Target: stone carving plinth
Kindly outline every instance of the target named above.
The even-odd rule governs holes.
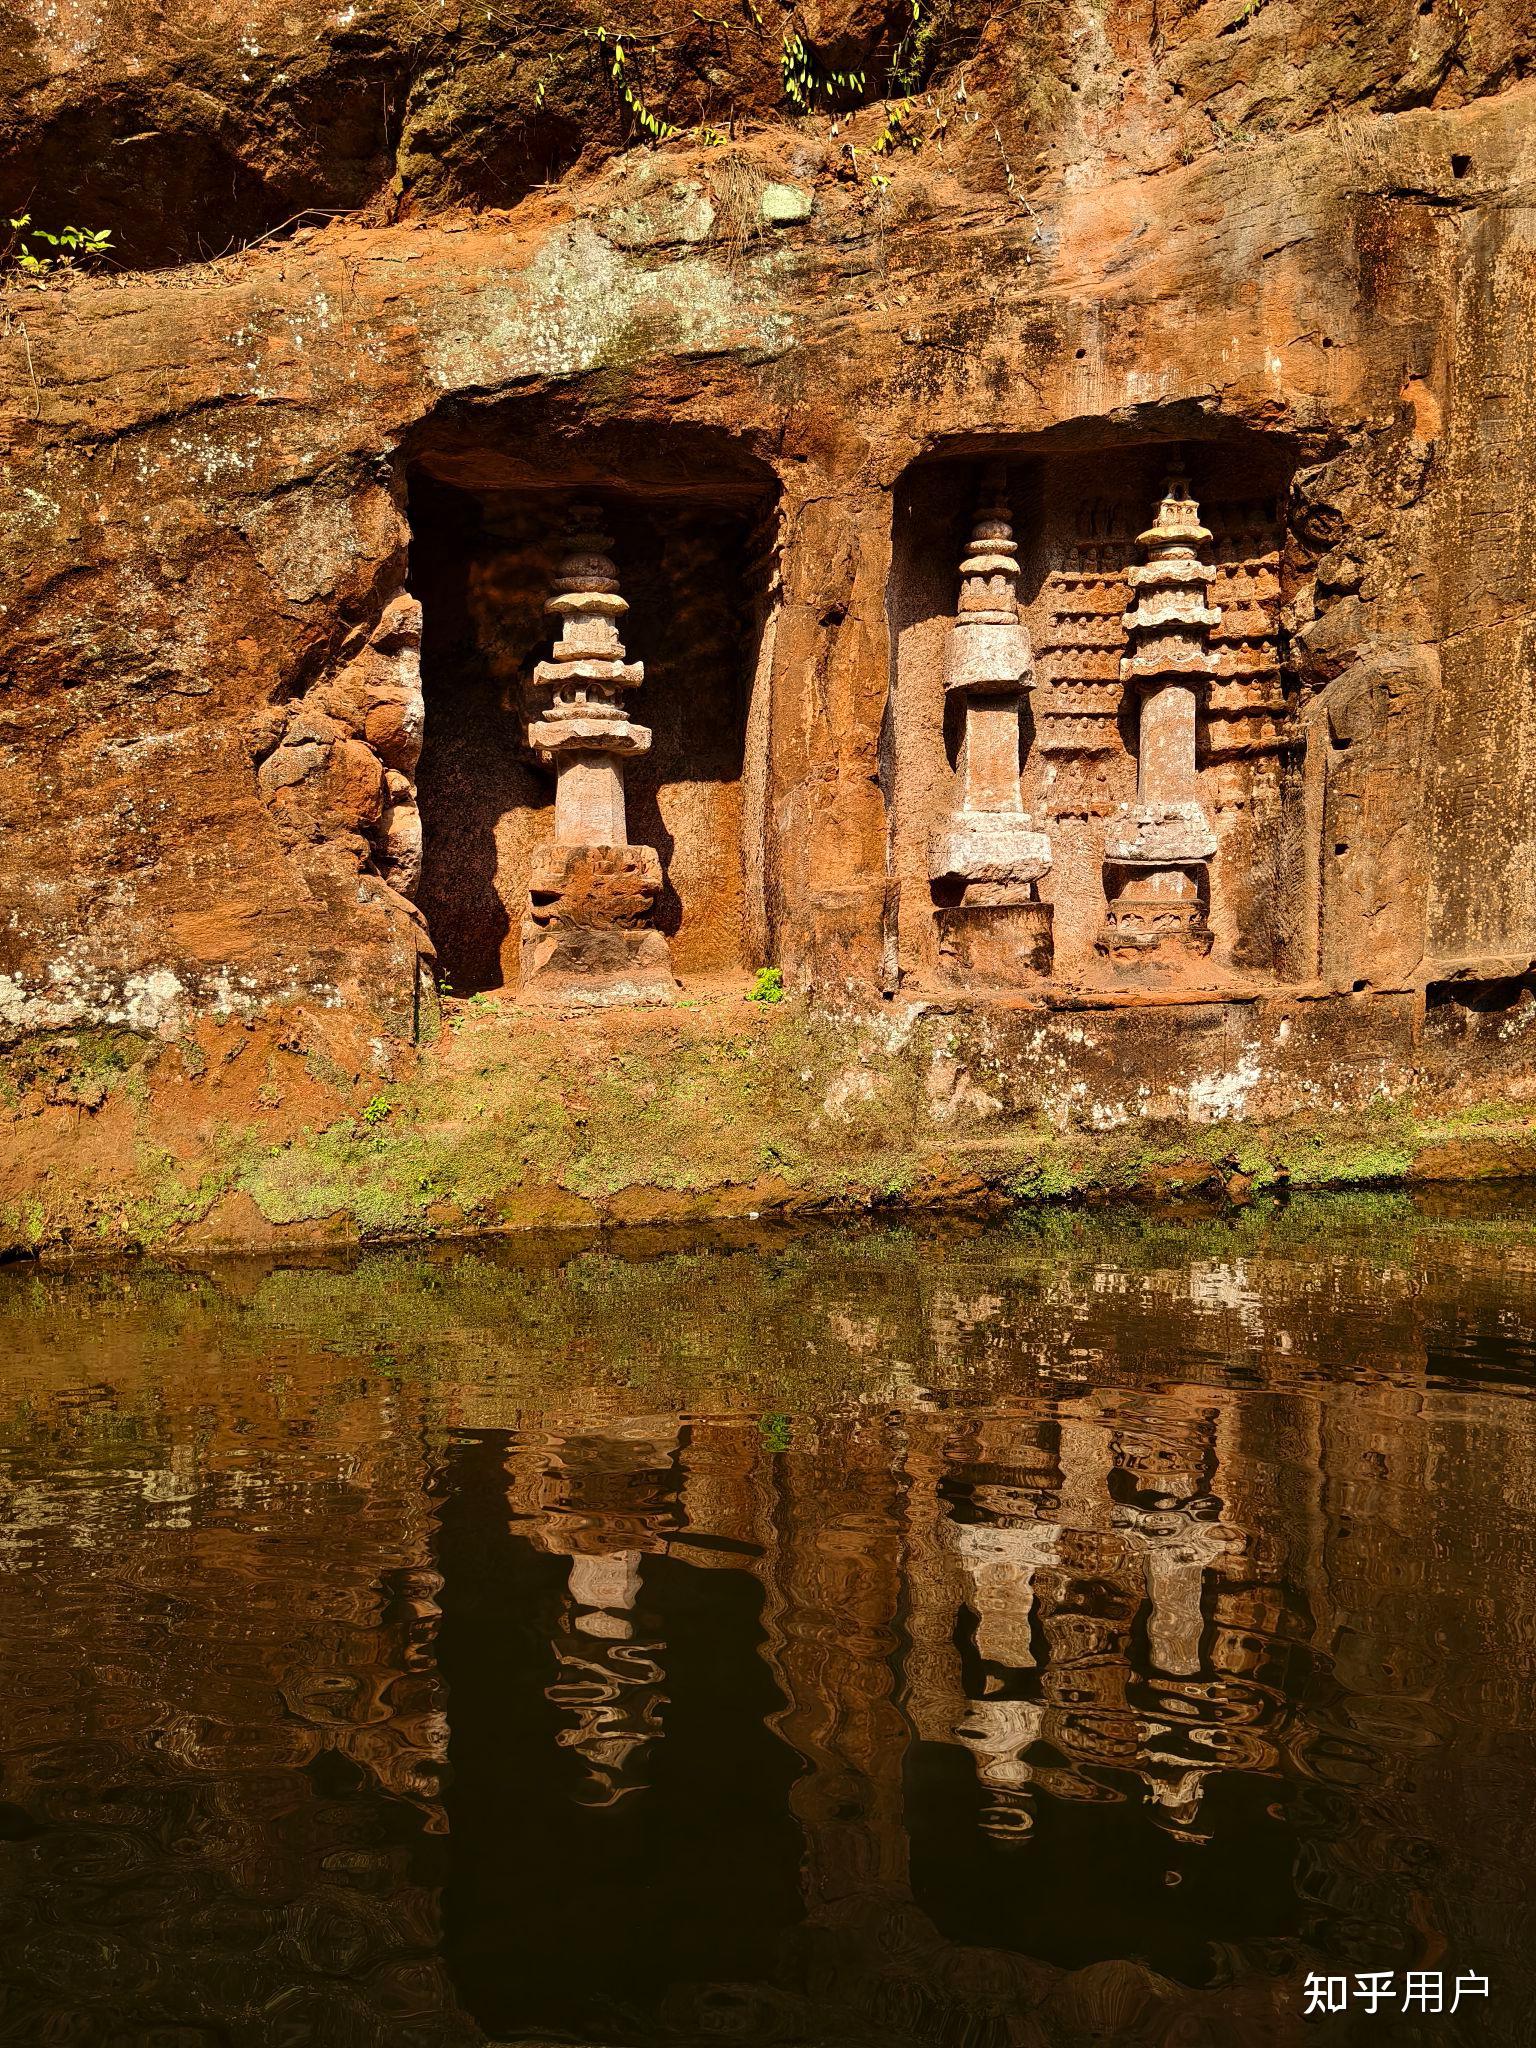
[[[1051,868],[1050,840],[1022,810],[1020,720],[1025,696],[1034,684],[1029,636],[1018,615],[1018,562],[1004,475],[1000,467],[990,471],[962,568],[960,600],[947,654],[945,688],[962,702],[961,805],[932,837],[928,870],[935,901],[940,979],[955,987],[1023,986],[1050,973],[1052,962],[1051,907],[1039,901],[1037,883]]]
[[[1198,552],[1210,538],[1186,485],[1177,478],[1169,483],[1153,525],[1137,537],[1148,559],[1128,572],[1136,602],[1124,618],[1132,649],[1122,662],[1122,676],[1139,690],[1137,796],[1107,824],[1103,850],[1107,904],[1098,950],[1121,965],[1168,972],[1209,953],[1213,939],[1207,919],[1210,862],[1216,851],[1215,835],[1197,793],[1197,725],[1199,694],[1208,685],[1213,667],[1207,637],[1222,615],[1207,602],[1214,573]]]
[[[541,850],[530,877],[530,909],[522,927],[521,964],[523,984],[566,999],[609,1002],[670,1000],[674,984],[667,941],[659,931],[648,928],[663,880],[659,856],[650,846],[555,846]]]
[[[1098,951],[1126,966],[1154,966],[1203,958],[1211,949],[1212,935],[1197,884],[1192,876],[1161,874],[1148,876],[1135,869],[1109,870],[1105,922],[1097,943]]]
[[[649,925],[662,884],[661,862],[654,848],[628,844],[622,762],[649,749],[652,733],[628,718],[621,695],[643,682],[644,665],[626,660],[617,622],[627,610],[597,512],[576,507],[571,538],[546,609],[562,621],[552,660],[537,663],[532,680],[536,703],[528,725],[529,745],[557,773],[554,843],[537,854],[530,878],[530,906],[522,928],[521,983],[525,991],[571,1000],[609,1003],[668,1000],[674,986],[667,939]]]
[[[1049,975],[1054,961],[1051,906],[1039,902],[995,903],[969,901],[936,910],[941,976],[952,987],[1001,988],[1023,986]]]

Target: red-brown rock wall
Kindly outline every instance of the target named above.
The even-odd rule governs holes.
[[[933,943],[917,853],[951,768],[899,725],[897,503],[919,459],[1062,447],[1101,451],[1263,445],[1254,473],[1282,477],[1274,549],[1217,539],[1245,576],[1273,575],[1248,650],[1274,648],[1273,705],[1227,706],[1253,733],[1203,770],[1228,821],[1212,871],[1213,974],[1270,985],[1411,986],[1536,958],[1531,734],[1533,108],[1527,10],[1438,0],[1342,20],[1319,0],[981,22],[955,11],[891,148],[898,101],[797,115],[782,97],[779,12],[716,48],[691,11],[658,4],[630,23],[642,104],[737,131],[722,148],[688,134],[643,147],[574,20],[533,18],[497,57],[466,17],[417,34],[403,9],[214,9],[43,9],[26,0],[0,139],[0,196],[53,224],[113,225],[128,256],[169,268],[28,283],[9,267],[1,294],[0,1023],[7,1035],[111,1021],[168,1031],[196,1013],[300,1001],[413,1030],[454,863],[422,893],[419,846],[452,841],[453,795],[418,815],[418,747],[434,754],[432,684],[418,695],[408,487],[422,462],[455,486],[727,499],[747,475],[773,513],[774,565],[740,538],[742,704],[724,719],[742,767],[685,804],[701,941],[682,974],[769,961],[823,989],[921,986]],[[1113,774],[1058,810],[1060,979],[1091,979],[1098,807],[1121,798],[1129,753],[1117,718]],[[364,209],[204,264],[179,262],[208,241],[194,133],[231,179],[230,232],[267,233],[304,205]],[[848,6],[803,23],[828,63],[866,69],[865,98],[889,83],[894,16]],[[529,852],[509,756],[507,808],[481,821],[507,857],[506,910]],[[767,185],[806,195],[806,218],[765,219]],[[1038,732],[1056,721],[1054,671],[1035,705]],[[665,631],[630,652],[665,674]],[[671,699],[669,746],[687,752],[688,716]],[[1058,652],[1043,599],[1036,658]],[[930,586],[954,589],[952,549]]]

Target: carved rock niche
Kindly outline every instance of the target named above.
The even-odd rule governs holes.
[[[570,483],[549,483],[542,455],[453,446],[431,450],[412,482],[412,585],[422,599],[425,729],[420,780],[424,860],[419,900],[452,991],[516,990],[526,999],[608,1003],[669,1001],[676,987],[737,979],[762,956],[762,855],[751,826],[753,795],[747,736],[773,601],[771,494],[754,476],[728,474],[711,484],[701,457],[670,465],[661,434],[600,451]]]
[[[1282,606],[1291,569],[1286,514],[1295,452],[1280,437],[1232,429],[1208,440],[1102,437],[1079,422],[1072,429],[974,446],[916,463],[897,487],[890,603],[895,661],[885,747],[893,908],[886,958],[892,984],[966,993],[1219,987],[1305,979],[1307,857],[1295,683],[1286,666]]]

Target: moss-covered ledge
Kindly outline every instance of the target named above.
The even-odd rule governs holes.
[[[796,1002],[758,1006],[735,994],[696,999],[667,1011],[555,1016],[484,998],[448,1005],[435,1042],[413,1050],[360,1034],[335,1013],[204,1023],[172,1042],[120,1031],[33,1039],[0,1058],[0,1244],[13,1255],[393,1240],[485,1231],[944,1207],[985,1212],[1032,1202],[1197,1195],[1227,1202],[1285,1186],[1309,1189],[1536,1176],[1536,1110],[1521,1066],[1501,1094],[1463,1100],[1411,1045],[1341,1067],[1325,1019],[1224,1004],[1067,1017],[1037,1010],[908,1004],[841,1016]]]

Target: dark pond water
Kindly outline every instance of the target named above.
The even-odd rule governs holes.
[[[1064,2048],[1083,2042],[1522,2042],[1536,2039],[1536,1406],[1536,1207],[1453,1213],[1386,1197],[1183,1222],[1066,1217],[985,1232],[874,1231],[677,1246],[437,1248],[329,1264],[0,1273],[0,2040],[77,2048],[374,2048],[522,2041]],[[1331,1980],[1332,2016],[1307,2017],[1307,1976]]]

